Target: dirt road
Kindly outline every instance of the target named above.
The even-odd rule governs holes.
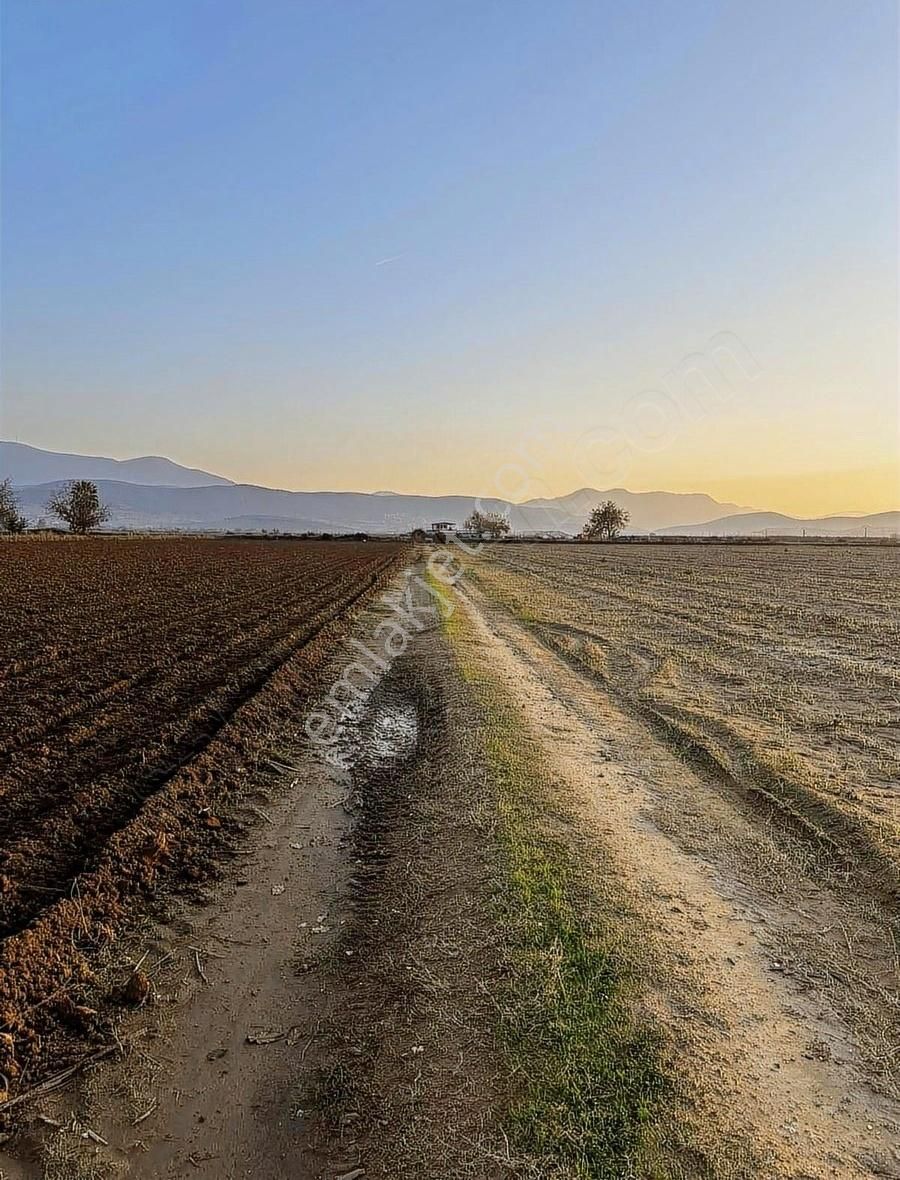
[[[638,1164],[581,1172],[518,1149],[509,1115],[524,1081],[502,1035],[510,933],[498,918],[498,828],[502,827],[502,782],[488,751],[493,699],[511,702],[525,755],[581,878],[584,912],[603,897],[612,937],[633,966],[635,1018],[661,1033],[673,1090],[694,1138],[676,1168],[653,1175],[794,1178],[900,1177],[900,1105],[891,1092],[892,999],[886,916],[878,899],[854,896],[810,872],[797,841],[677,749],[507,611],[468,582],[455,591],[455,626],[448,635],[435,617],[369,692],[344,730],[345,771],[307,743],[278,747],[285,774],[279,792],[256,800],[258,826],[203,907],[179,902],[165,920],[133,933],[127,962],[142,956],[153,988],[147,1004],[117,1029],[127,1052],[30,1108],[24,1133],[0,1151],[0,1176],[57,1180],[111,1177],[377,1178],[644,1175]],[[355,637],[366,643],[384,610],[374,606],[359,619]],[[359,649],[343,648],[334,671]]]

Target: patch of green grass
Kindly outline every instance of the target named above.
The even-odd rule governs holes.
[[[524,1084],[511,1114],[511,1129],[521,1152],[564,1165],[564,1174],[587,1178],[661,1174],[650,1163],[655,1117],[669,1090],[656,1034],[633,1015],[634,980],[611,935],[606,935],[581,899],[583,894],[569,847],[552,833],[534,784],[535,766],[517,720],[494,696],[486,747],[500,792],[499,840],[501,872],[497,902],[501,919],[509,933],[509,979],[501,1032],[510,1060]]]
[[[668,1168],[659,1133],[661,1116],[671,1093],[658,1034],[634,1012],[638,985],[614,937],[594,912],[573,852],[546,791],[547,775],[508,695],[470,656],[465,642],[467,623],[459,608],[444,622],[463,674],[474,689],[485,716],[484,749],[496,784],[498,813],[495,893],[498,919],[506,932],[507,976],[500,997],[500,1038],[510,1071],[518,1085],[507,1124],[515,1155],[529,1159],[541,1177],[561,1176],[598,1180],[683,1175],[681,1167]]]

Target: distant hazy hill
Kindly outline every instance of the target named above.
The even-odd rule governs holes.
[[[54,485],[74,477],[95,480],[112,512],[110,527],[318,531],[401,532],[444,519],[461,525],[478,502],[471,496],[415,496],[393,493],[295,492],[234,483],[227,479],[155,457],[121,460],[48,452],[20,443],[0,442],[0,479],[9,476],[20,491],[23,512],[34,521],[44,516],[43,507]],[[609,491],[583,489],[558,499],[535,499],[517,506],[496,498],[481,502],[481,508],[508,513],[513,531],[577,533],[595,504],[611,496],[631,513],[631,530],[641,532],[668,526],[701,522],[734,510],[736,506],[698,494],[686,495],[663,492],[632,493],[620,488]]]
[[[101,496],[112,511],[110,527],[137,527],[303,531],[346,531],[399,532],[440,520],[463,521],[475,503],[472,497],[433,497],[334,492],[294,492],[249,485],[225,485],[189,488],[153,487],[121,482],[97,480]],[[31,519],[38,519],[50,492],[58,485],[52,483],[18,489],[23,513]],[[500,501],[488,501],[486,507],[500,511],[507,506]]]
[[[825,536],[895,536],[900,534],[900,510],[869,515],[851,515],[803,519],[772,512],[754,512],[732,515],[693,525],[682,525],[654,530],[667,535],[701,536],[705,535],[748,536],[752,535]]]
[[[0,479],[8,477],[18,486],[39,484],[70,479],[115,480],[144,485],[160,485],[182,488],[212,485],[228,485],[233,481],[202,471],[184,467],[165,458],[152,456],[123,460],[46,451],[16,442],[0,441]]]
[[[553,527],[565,532],[577,532],[594,507],[603,500],[611,499],[630,513],[629,532],[657,531],[670,525],[707,521],[725,513],[741,511],[737,505],[719,502],[707,495],[698,493],[686,494],[666,492],[648,492],[636,493],[620,488],[603,491],[585,488],[565,496],[552,499],[534,499],[517,506],[517,517],[524,522],[520,528],[539,530]],[[540,523],[548,519],[562,519],[566,523],[555,525]]]
[[[386,493],[293,492],[248,485],[226,484],[187,488],[143,485],[101,479],[97,481],[102,497],[112,510],[110,527],[307,531],[349,531],[390,532],[405,531],[443,519],[461,525],[478,502],[471,496],[427,497]],[[493,499],[480,502],[485,510],[508,512],[512,529],[517,532],[552,531],[577,533],[593,505],[610,496],[631,511],[634,531],[646,531],[676,522],[690,524],[719,514],[727,507],[707,497],[659,493],[604,492],[586,489],[572,496],[517,505]],[[44,516],[43,506],[58,481],[18,488],[24,514],[34,521]]]
[[[583,489],[555,499],[534,499],[518,505],[494,498],[479,503],[473,496],[417,496],[392,493],[296,492],[240,484],[157,457],[122,461],[52,453],[15,443],[0,443],[0,478],[10,476],[18,489],[23,513],[34,522],[46,515],[43,507],[51,491],[67,478],[93,478],[112,513],[109,527],[252,531],[401,532],[442,520],[462,524],[475,506],[508,514],[513,532],[578,533],[594,505],[610,497],[630,513],[629,533],[657,532],[690,535],[745,535],[766,532],[789,534],[852,534],[889,535],[900,530],[900,513],[801,520],[775,513],[735,511],[736,505],[719,502],[704,494]]]

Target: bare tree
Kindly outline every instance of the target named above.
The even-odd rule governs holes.
[[[52,494],[46,505],[47,510],[65,522],[72,533],[85,534],[97,527],[109,518],[109,509],[101,502],[96,484],[87,480],[70,481],[63,489]]]
[[[482,512],[478,510],[474,510],[465,522],[465,529],[469,532],[473,533],[480,539],[486,534],[492,539],[496,540],[510,531],[509,521],[501,513],[487,512]]]
[[[0,483],[0,532],[19,533],[23,532],[27,526],[27,522],[19,511],[18,500],[10,479],[5,477]]]
[[[629,513],[610,500],[594,508],[580,534],[580,539],[588,541],[606,540],[618,536],[630,519]]]

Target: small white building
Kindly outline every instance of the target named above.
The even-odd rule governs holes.
[[[457,533],[457,526],[455,522],[451,521],[439,521],[433,522],[430,526],[430,531],[434,533],[453,534]]]

